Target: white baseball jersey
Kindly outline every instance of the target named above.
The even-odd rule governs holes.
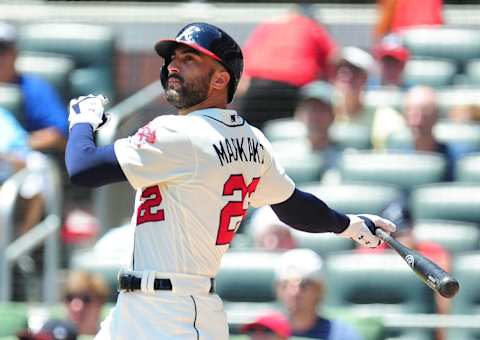
[[[282,202],[293,194],[294,184],[272,155],[271,145],[260,131],[246,123],[235,111],[219,109],[197,110],[185,116],[160,116],[141,129],[134,136],[115,141],[115,152],[120,165],[129,182],[137,191],[132,222],[135,227],[134,247],[132,260],[133,270],[181,273],[215,277],[221,260],[250,204],[255,207]]]

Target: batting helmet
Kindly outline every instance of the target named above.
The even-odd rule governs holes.
[[[180,30],[175,39],[164,39],[155,44],[155,51],[165,60],[160,72],[160,77],[163,87],[166,88],[168,73],[167,67],[171,61],[171,57],[176,47],[180,45],[186,45],[202,53],[211,57],[219,62],[226,68],[230,75],[230,80],[228,92],[228,102],[231,102],[239,82],[243,69],[243,57],[242,52],[238,44],[226,33],[218,27],[205,23],[193,23],[186,26]]]

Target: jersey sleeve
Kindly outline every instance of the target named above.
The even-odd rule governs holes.
[[[265,171],[261,176],[260,181],[254,193],[251,198],[250,203],[253,207],[260,207],[262,206],[280,203],[288,199],[292,194],[295,188],[295,185],[292,179],[286,174],[285,170],[278,161],[274,157],[272,148],[269,142],[263,136],[262,143],[266,151],[265,160]]]
[[[136,189],[142,188],[161,183],[182,183],[192,178],[196,170],[196,158],[192,144],[188,136],[183,132],[168,123],[170,119],[158,119],[158,118],[137,131],[136,135],[126,138],[117,140],[114,145],[115,154],[122,169],[130,184]]]

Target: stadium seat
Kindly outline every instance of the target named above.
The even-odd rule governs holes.
[[[216,291],[222,298],[226,302],[244,302],[273,303],[275,300],[275,292],[274,285],[276,265],[281,254],[275,252],[251,251],[232,251],[227,253],[223,256],[219,272],[216,278]]]
[[[478,282],[480,282],[480,252],[476,251],[459,255],[455,257],[453,265],[453,276],[460,282],[460,289],[458,294],[453,301],[452,312],[458,314],[469,314],[480,315],[480,291],[478,288]]]
[[[364,100],[366,107],[373,110],[382,107],[391,107],[399,111],[401,111],[403,105],[403,101],[404,93],[398,90],[386,87],[387,88],[382,88],[367,90],[364,95]]]
[[[433,132],[438,141],[447,144],[453,151],[459,155],[463,155],[480,150],[480,124],[474,123],[458,123],[446,120],[440,120],[434,127]],[[408,149],[413,147],[413,140],[409,129],[405,128],[392,134],[386,140],[387,148],[392,150],[399,149]]]
[[[456,65],[452,61],[437,59],[411,59],[406,63],[403,75],[403,78],[406,83],[412,86],[419,85],[425,85],[437,88],[452,85],[456,74]]]
[[[15,67],[19,73],[34,74],[39,76],[49,81],[52,86],[58,91],[65,103],[68,103],[70,97],[70,75],[75,66],[73,59],[67,56],[63,55],[34,52],[26,52],[19,55],[16,61]]]
[[[24,122],[23,109],[23,103],[21,91],[19,87],[15,85],[11,84],[4,83],[0,83],[0,107],[6,109],[15,115],[18,121],[22,123]]]
[[[442,183],[426,185],[415,189],[411,194],[410,203],[413,215],[415,219],[431,219],[469,222],[477,224],[480,222],[480,185],[474,185],[467,183]]]
[[[292,229],[292,235],[295,241],[298,248],[307,248],[312,250],[319,254],[321,257],[325,257],[331,254],[336,252],[349,250],[353,249],[355,245],[353,240],[329,233],[320,233],[316,234],[304,232]]]
[[[480,241],[480,230],[475,223],[449,221],[435,220],[422,220],[415,223],[414,228],[414,234],[417,239],[423,241],[432,241],[442,246],[454,255],[460,253],[479,249]]]
[[[480,85],[480,59],[473,59],[475,60],[470,60],[467,64],[465,68],[465,73],[467,81],[469,85],[478,86]]]
[[[355,123],[345,122],[338,122],[333,124],[330,128],[329,132],[330,138],[336,145],[342,149],[367,149],[371,148],[371,131],[369,127],[365,125]]]
[[[448,121],[439,121],[434,128],[434,136],[440,141],[453,147],[462,148],[469,152],[480,151],[480,124],[476,123],[456,123]]]
[[[456,180],[462,182],[467,182],[480,183],[480,153],[468,155],[458,161],[456,165]]]
[[[347,214],[356,213],[361,213],[380,214],[387,204],[401,197],[401,192],[393,187],[385,185],[378,185],[369,183],[329,185],[322,185],[318,183],[311,183],[301,186],[301,188],[315,195],[324,201],[333,208]]]
[[[329,290],[325,302],[326,306],[333,307],[348,307],[355,311],[373,315],[382,315],[382,313],[429,313],[433,311],[433,293],[424,283],[420,281],[398,254],[388,251],[384,253],[359,253],[351,252],[329,256],[325,261],[325,275],[327,282],[327,287],[336,287]]]
[[[417,57],[443,58],[452,60],[461,66],[468,61],[475,58],[480,58],[480,39],[478,39],[478,31],[471,29],[437,28],[414,28],[405,31],[402,35],[405,46],[409,49],[412,56]]]
[[[114,39],[113,31],[107,27],[93,25],[66,23],[41,23],[26,25],[19,31],[18,44],[19,51],[44,52],[63,54],[72,57],[75,62],[75,69],[71,75],[70,89],[73,97],[90,93],[103,93],[113,101],[115,93],[114,78]]]
[[[339,162],[339,167],[342,181],[347,182],[357,182],[361,181],[382,184],[386,184],[395,186],[403,190],[408,191],[416,186],[424,184],[442,181],[445,175],[446,163],[442,155],[433,153],[418,153],[387,152],[383,152],[363,151],[365,152],[345,152],[342,156]]]
[[[272,145],[276,158],[285,169],[288,175],[297,183],[301,183],[320,180],[325,170],[325,163],[324,154],[320,152],[315,152],[311,151],[309,141],[305,139],[298,139],[294,140],[286,140],[273,142]]]
[[[478,288],[478,283],[480,280],[480,251],[462,254],[456,257],[453,266],[453,276],[460,282],[460,289],[458,294],[452,301],[452,313],[457,314],[465,314],[480,315],[480,291]],[[462,330],[453,329],[448,331],[448,339],[470,340],[479,339],[480,337],[480,329]]]
[[[28,308],[26,303],[0,303],[0,337],[5,337],[14,335],[18,332],[25,328],[27,324],[27,312]]]
[[[263,131],[266,137],[272,142],[280,141],[284,140],[301,139],[305,138],[307,134],[306,128],[304,124],[300,122],[290,118],[285,118],[281,119],[277,119],[266,122],[264,126]]]
[[[456,106],[471,105],[478,105],[480,96],[480,87],[467,87],[456,86],[452,87],[446,87],[442,89],[437,91],[437,101],[439,108],[441,118],[447,118],[447,114],[452,108]]]

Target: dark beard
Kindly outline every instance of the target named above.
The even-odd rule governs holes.
[[[178,89],[167,88],[166,92],[166,100],[172,105],[178,109],[183,109],[188,108],[200,103],[206,99],[208,95],[209,87],[210,82],[213,71],[203,77],[199,78],[193,82],[186,82],[182,77],[174,75],[170,77],[172,77],[180,80],[180,88]]]

